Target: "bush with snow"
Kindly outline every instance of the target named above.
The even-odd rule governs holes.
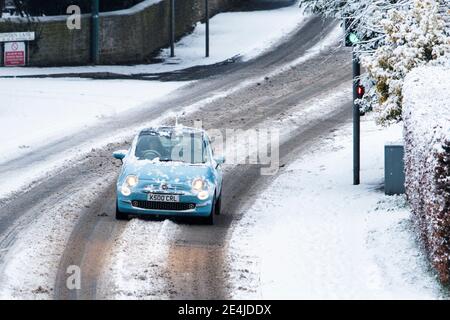
[[[428,66],[415,69],[406,78],[403,89],[405,153],[406,187],[407,195],[413,211],[413,217],[426,247],[431,262],[438,272],[441,280],[445,283],[450,283],[450,68]]]
[[[384,44],[379,47],[373,55],[362,57],[363,65],[367,68],[369,78],[373,81],[374,85],[372,92],[366,98],[378,114],[378,120],[381,124],[395,122],[402,120],[402,108],[403,96],[402,91],[404,79],[410,70],[418,66],[425,65],[431,61],[437,61],[450,52],[450,39],[445,33],[445,26],[443,18],[439,11],[439,2],[435,0],[414,0],[413,5],[409,10],[396,9],[389,11],[388,17],[381,22],[385,35]]]
[[[415,67],[427,64],[433,61],[446,61],[440,58],[450,52],[449,30],[446,30],[445,20],[448,16],[450,5],[447,0],[351,0],[347,1],[317,0],[302,0],[301,5],[312,11],[341,18],[347,17],[352,19],[352,28],[357,30],[358,37],[362,40],[355,50],[358,56],[360,56],[368,73],[362,77],[362,82],[368,89],[364,99],[358,101],[362,110],[373,109],[378,112],[377,123],[386,124],[402,120],[402,88],[405,76]]]

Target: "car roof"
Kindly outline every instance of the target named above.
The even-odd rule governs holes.
[[[166,126],[154,127],[146,128],[140,131],[139,136],[145,135],[166,134],[171,134],[176,132],[179,133],[189,133],[187,134],[193,133],[202,134],[202,135],[206,132],[202,129],[178,125],[176,126]]]

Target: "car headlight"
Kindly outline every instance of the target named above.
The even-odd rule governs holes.
[[[200,191],[197,196],[200,200],[206,200],[209,196],[209,192],[205,190],[201,191]]]
[[[137,185],[139,181],[138,177],[134,175],[130,175],[126,178],[125,182],[129,187],[133,187]]]
[[[129,196],[131,194],[131,190],[129,186],[125,184],[123,184],[121,188],[121,193],[125,196]]]
[[[194,180],[192,184],[192,189],[195,191],[201,191],[206,185],[205,181],[202,179],[198,178]]]
[[[121,193],[125,196],[129,196],[131,193],[131,188],[137,185],[139,181],[138,177],[134,175],[131,175],[127,176],[121,188]]]

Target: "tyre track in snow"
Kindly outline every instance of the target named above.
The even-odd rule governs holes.
[[[224,257],[229,229],[235,219],[239,219],[248,200],[253,198],[259,187],[264,186],[272,177],[261,177],[259,166],[238,165],[227,171],[224,178],[223,215],[216,217],[215,226],[207,226],[180,223],[179,230],[170,241],[168,259],[164,274],[169,288],[170,298],[179,299],[189,298],[194,299],[218,299],[227,297],[226,272]],[[287,70],[273,78],[235,92],[204,107],[200,111],[179,119],[181,123],[190,125],[197,120],[202,120],[205,129],[218,128],[249,129],[270,119],[276,119],[281,113],[286,113],[300,102],[311,99],[326,92],[332,92],[335,88],[351,79],[349,53],[341,49],[334,52],[325,52],[313,58],[298,68]],[[90,213],[84,214],[73,234],[62,259],[55,287],[55,299],[88,299],[105,298],[96,292],[106,292],[114,288],[98,288],[98,277],[106,272],[105,265],[107,261],[108,251],[120,236],[127,223],[114,221],[114,195],[110,193],[110,197],[101,197],[92,205]],[[347,121],[351,113],[350,104],[338,105],[335,111],[327,116],[315,119],[296,130],[288,141],[281,146],[281,163],[288,162],[293,151],[308,146],[317,138]],[[83,272],[81,290],[67,290],[65,284],[67,267],[74,264],[89,272]],[[99,216],[99,211],[105,211],[108,216]]]

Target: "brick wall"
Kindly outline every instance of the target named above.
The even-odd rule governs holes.
[[[148,61],[156,50],[169,45],[169,34],[170,0],[164,0],[157,3],[153,0],[147,0],[129,9],[100,14],[100,64],[142,63]],[[15,18],[11,19],[0,19],[0,32],[36,31],[37,40],[30,43],[30,66],[39,66],[81,65],[90,63],[90,15],[82,15],[82,21],[81,30],[69,30],[66,26],[66,16],[50,17],[39,18],[39,21]],[[204,18],[204,0],[176,0],[176,36],[180,37],[193,29],[194,24]],[[209,0],[211,15],[229,9],[236,0]]]

